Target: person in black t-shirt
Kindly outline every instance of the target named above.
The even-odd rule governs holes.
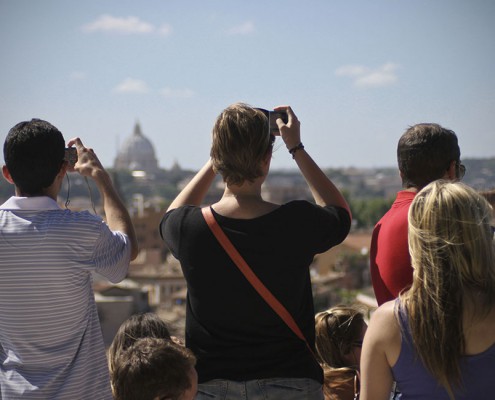
[[[315,336],[314,314],[309,267],[315,254],[323,252],[343,241],[349,232],[351,216],[348,204],[340,192],[307,153],[300,140],[300,123],[289,106],[275,107],[276,112],[287,113],[287,123],[277,117],[275,130],[270,129],[270,113],[239,103],[230,106],[219,115],[214,126],[210,159],[170,205],[160,225],[161,234],[174,256],[179,259],[188,287],[186,321],[186,345],[196,354],[199,383],[197,399],[212,398],[222,393],[229,399],[239,398],[242,391],[249,399],[261,395],[267,398],[322,399],[322,370],[302,340],[297,337],[251,286],[215,238],[204,220],[200,206],[217,172],[221,175],[225,184],[224,195],[210,207],[217,222],[257,276],[290,313],[313,349]],[[266,201],[261,197],[261,187],[269,170],[275,136],[280,136],[306,180],[316,203],[298,200],[281,205]]]

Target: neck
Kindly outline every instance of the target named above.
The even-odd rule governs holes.
[[[231,190],[231,188],[226,188],[223,195],[223,199],[227,200],[228,199],[235,199],[239,202],[246,201],[262,201],[261,190],[259,191],[251,191],[235,190]]]
[[[249,182],[247,181],[240,185],[230,185],[226,186],[223,197],[228,198],[235,198],[239,200],[245,199],[246,200],[262,200],[261,194],[261,190],[262,180],[256,180],[253,182]]]
[[[57,199],[58,194],[60,190],[61,182],[57,182],[55,179],[54,183],[47,188],[40,189],[42,190],[36,194],[27,194],[22,191],[19,187],[15,186],[15,195],[18,197],[37,197],[44,196],[49,197],[56,201]]]
[[[32,195],[21,192],[23,191],[17,190],[15,192],[15,196],[20,197],[42,197],[44,196],[49,197],[56,201],[57,199],[57,194],[54,192],[50,191],[46,191],[44,190],[38,194]]]

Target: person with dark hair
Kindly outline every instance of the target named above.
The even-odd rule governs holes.
[[[274,111],[286,113],[288,119],[286,124],[282,118],[276,118],[277,130],[270,129],[268,113],[239,102],[228,107],[219,115],[214,125],[210,159],[171,204],[161,223],[160,230],[173,255],[180,260],[188,288],[186,319],[186,344],[196,356],[199,379],[198,399],[224,398],[235,399],[263,398],[298,399],[322,399],[323,374],[309,347],[314,351],[314,310],[309,267],[315,254],[323,252],[343,241],[349,232],[351,220],[348,204],[340,192],[307,153],[300,140],[300,123],[289,106],[276,107]],[[280,205],[263,200],[261,187],[268,174],[275,136],[280,136],[306,180],[316,203],[299,200]],[[219,243],[207,224],[202,212],[209,213],[259,279],[293,318],[306,340],[297,336],[254,289]],[[202,210],[200,206],[218,171],[225,183],[224,194],[218,202]]]
[[[410,205],[418,191],[431,182],[438,179],[459,180],[464,176],[465,168],[460,159],[460,151],[456,134],[452,131],[437,124],[429,123],[422,123],[410,127],[401,137],[398,143],[397,152],[398,165],[402,182],[403,190],[398,193],[396,199],[391,208],[380,220],[376,225],[373,231],[370,249],[370,269],[373,287],[378,305],[397,297],[401,290],[408,288],[412,282],[412,270],[407,241],[407,215]]]
[[[130,347],[138,340],[144,338],[154,338],[172,340],[167,324],[155,313],[150,312],[132,315],[122,323],[114,337],[108,351],[108,359],[111,382],[114,388],[114,376],[115,366],[120,355]]]
[[[114,396],[115,400],[194,400],[197,390],[197,374],[195,368],[196,359],[190,350],[169,340],[149,337],[136,340],[131,346],[118,355],[115,361],[113,377]]]
[[[324,373],[324,390],[325,400],[352,400],[358,398],[359,392],[359,377],[361,350],[363,340],[367,327],[363,314],[357,307],[340,305],[319,313],[315,316],[317,357],[322,366]]]
[[[3,147],[5,164],[2,168],[3,176],[15,187],[15,195],[0,206],[0,391],[2,399],[26,398],[35,399],[112,399],[105,350],[92,287],[92,272],[97,272],[113,282],[119,282],[126,276],[130,260],[137,256],[138,246],[130,217],[105,170],[93,150],[84,146],[79,138],[69,140],[67,149],[61,132],[48,122],[37,119],[16,124],[8,133]],[[58,207],[57,198],[67,171],[73,171],[94,180],[102,196],[106,222],[88,212],[76,212]],[[77,152],[77,160],[71,158],[72,151]]]
[[[490,400],[494,398],[495,356],[495,254],[494,237],[491,225],[493,210],[486,200],[473,189],[459,182],[438,180],[429,184],[418,193],[411,204],[408,215],[409,227],[408,239],[413,269],[413,283],[409,290],[401,293],[397,299],[383,304],[373,314],[365,337],[361,359],[361,400],[388,400],[394,379],[404,399],[434,400]]]

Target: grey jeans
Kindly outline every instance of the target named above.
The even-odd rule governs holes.
[[[198,392],[194,400],[275,400],[279,399],[284,400],[324,400],[321,384],[314,380],[306,378],[271,378],[269,379],[264,379],[239,382],[227,380],[213,380],[198,385]]]

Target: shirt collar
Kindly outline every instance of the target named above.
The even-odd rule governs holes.
[[[56,210],[61,208],[56,201],[49,197],[45,196],[23,197],[13,196],[0,206],[0,209],[7,210],[40,210],[38,211],[47,210]]]
[[[401,200],[404,199],[412,199],[416,196],[417,192],[405,190],[404,190],[397,192],[397,199]]]

